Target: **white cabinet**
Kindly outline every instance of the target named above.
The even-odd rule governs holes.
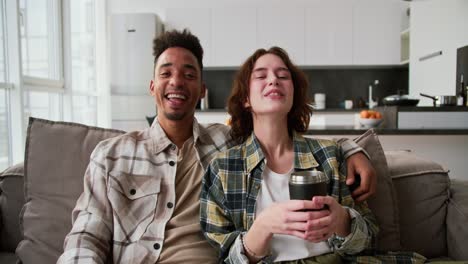
[[[411,7],[411,15],[410,19],[411,29],[410,56],[410,85],[409,90],[411,95],[417,95],[421,92],[434,95],[455,95],[457,81],[456,70],[456,49],[468,44],[468,35],[466,31],[468,7],[468,2],[465,0],[433,0],[429,1],[412,2]],[[432,105],[432,99],[421,98],[419,106]]]
[[[286,7],[275,5],[261,6],[254,2],[248,5],[232,4],[227,7],[218,4],[213,7],[193,8],[166,8],[166,30],[188,28],[199,37],[205,51],[204,66],[232,66],[237,67],[257,48],[269,48],[273,46],[279,46],[287,51],[295,64],[309,66],[340,65],[398,65],[400,61],[400,34],[402,26],[402,17],[408,4],[397,0],[308,0],[299,5]]]
[[[161,23],[157,23],[157,17],[153,14],[113,14],[111,17],[110,34],[111,63],[110,64],[111,72],[110,80],[111,90],[113,94],[122,94],[147,95],[148,91],[149,83],[153,76],[153,62],[151,58],[153,38],[158,34],[161,28]]]
[[[286,50],[295,64],[300,65],[305,65],[305,38],[304,34],[305,30],[305,12],[304,8],[293,8],[289,7],[279,8],[265,8],[257,8],[257,47],[267,49],[273,46],[278,46]]]
[[[352,44],[353,34],[353,19],[352,14],[353,8],[352,1],[343,2],[341,3],[333,2],[315,1],[310,4],[306,10],[305,19],[305,65],[351,65],[353,62],[353,48]]]
[[[212,36],[211,27],[212,23],[211,16],[211,9],[207,8],[167,8],[166,11],[166,19],[165,23],[166,27],[166,31],[174,29],[181,30],[187,28],[195,35],[198,37],[204,50],[204,56],[203,61],[204,65],[209,66],[213,64],[212,49]]]
[[[251,55],[257,48],[256,41],[256,10],[253,8],[214,8],[212,11],[212,50],[213,60],[211,66],[232,66],[237,67],[243,63],[247,57]]]
[[[405,12],[403,4],[398,1],[380,0],[356,0],[353,11],[353,63],[356,65],[371,65],[396,64],[400,64],[400,42],[401,20],[402,13]]]

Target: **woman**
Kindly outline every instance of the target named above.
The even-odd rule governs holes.
[[[311,113],[308,103],[307,90],[308,83],[304,75],[290,60],[286,52],[280,48],[274,47],[267,50],[261,49],[256,51],[241,67],[236,77],[231,95],[228,102],[228,110],[231,116],[232,136],[241,144],[220,154],[213,160],[204,176],[201,197],[201,225],[205,235],[210,242],[220,248],[220,258],[228,263],[248,263],[280,261],[295,261],[333,263],[341,261],[341,255],[358,253],[372,245],[378,230],[375,219],[365,203],[355,204],[347,186],[342,157],[334,141],[305,138],[299,135],[307,130]],[[314,168],[325,173],[329,179],[329,195],[316,197],[309,201],[289,200],[288,176],[295,170],[313,170]],[[314,209],[320,209],[328,205],[328,210],[310,211]]]

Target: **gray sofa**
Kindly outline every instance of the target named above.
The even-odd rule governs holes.
[[[62,250],[63,239],[71,227],[71,211],[83,187],[83,175],[91,153],[95,145],[101,140],[121,134],[121,131],[90,127],[84,125],[31,118],[29,124],[25,154],[25,162],[9,168],[0,174],[0,263],[4,264],[15,263],[19,260],[25,263],[55,263]],[[433,260],[468,260],[468,182],[450,180],[447,170],[434,162],[420,158],[414,153],[406,151],[390,151],[384,152],[374,131],[370,130],[355,140],[370,154],[378,172],[378,192],[369,202],[382,228],[378,240],[378,247],[383,250],[398,250],[415,251]]]

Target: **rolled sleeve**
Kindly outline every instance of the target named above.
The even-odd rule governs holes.
[[[368,247],[372,238],[369,231],[368,226],[364,218],[360,215],[358,211],[348,207],[343,208],[347,209],[351,218],[351,233],[342,240],[335,236],[332,236],[329,240],[330,245],[334,251],[341,255],[348,254],[356,254],[362,251]]]
[[[370,155],[361,147],[355,142],[353,140],[342,138],[344,139],[339,139],[337,142],[342,155],[345,159],[359,152],[362,152],[370,161]]]

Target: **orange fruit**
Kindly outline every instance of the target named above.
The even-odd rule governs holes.
[[[371,113],[367,110],[364,110],[360,112],[360,117],[363,118],[369,118],[370,114]]]

